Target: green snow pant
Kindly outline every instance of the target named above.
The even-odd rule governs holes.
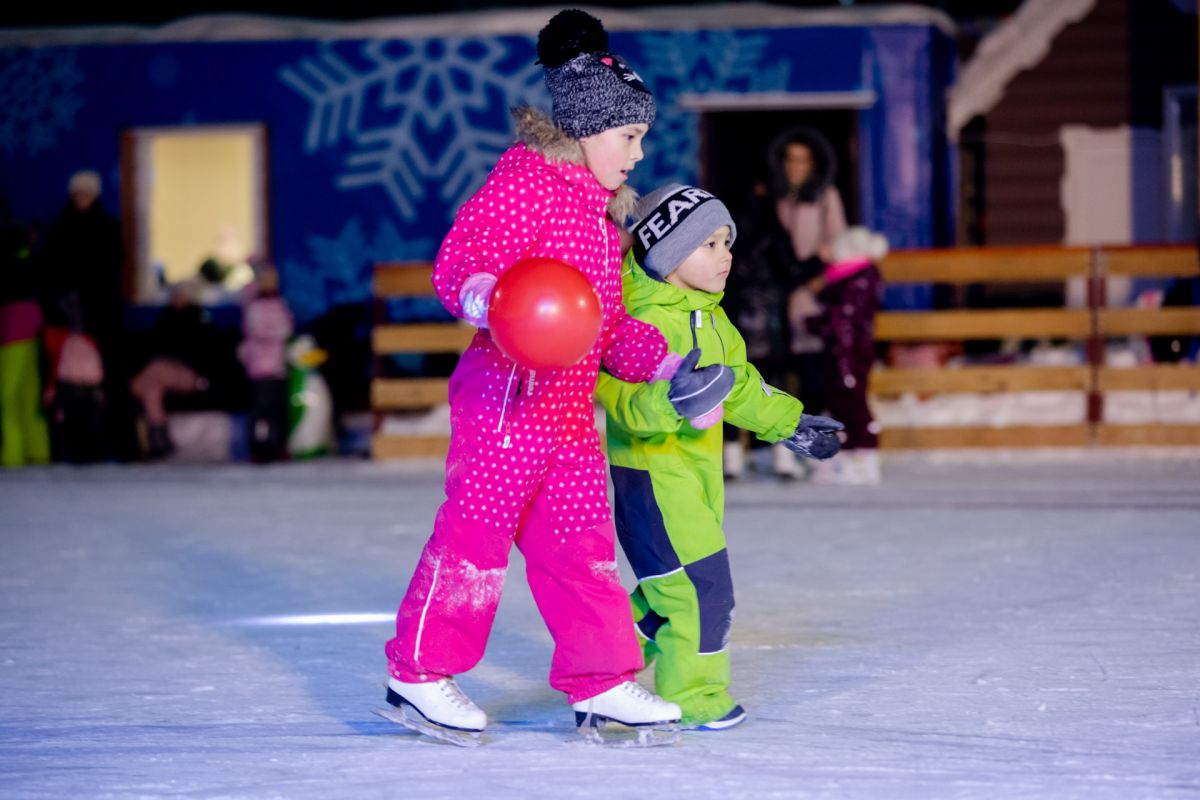
[[[688,475],[658,473],[613,465],[611,469],[615,492],[614,515],[619,540],[639,582],[631,597],[636,626],[642,641],[645,661],[655,663],[655,690],[664,698],[681,705],[684,725],[702,724],[722,717],[736,705],[729,693],[730,665],[727,645],[734,607],[731,573],[719,514],[699,500],[699,485],[686,486]],[[671,502],[659,502],[658,498],[671,498]]]
[[[41,383],[38,365],[39,353],[37,340],[27,339],[0,345],[0,465],[7,467],[49,463],[50,455],[48,427],[40,406]]]

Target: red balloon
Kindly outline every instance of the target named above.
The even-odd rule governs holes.
[[[587,278],[574,267],[558,259],[535,257],[518,261],[498,278],[491,296],[488,313],[488,326],[493,339],[502,352],[522,366],[535,370],[562,368],[576,364],[591,351],[599,335],[602,318],[599,297]]]

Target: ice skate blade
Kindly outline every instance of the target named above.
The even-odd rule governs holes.
[[[409,713],[406,704],[398,707],[389,706],[372,708],[374,713],[392,722],[436,740],[468,748],[478,747],[483,744],[482,732],[462,731],[446,728],[430,722],[424,718],[417,712]]]
[[[629,725],[593,715],[577,721],[577,731],[583,742],[591,745],[607,747],[646,747],[674,745],[682,741],[683,735],[677,723],[652,723],[641,725]],[[606,726],[607,722],[612,722],[613,726]],[[601,735],[601,729],[605,729],[606,733]]]

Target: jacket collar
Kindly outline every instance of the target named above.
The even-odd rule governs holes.
[[[585,164],[582,149],[578,140],[569,136],[541,111],[527,106],[513,109],[518,142],[542,158],[551,169],[582,192],[586,202],[606,212],[618,226],[625,227],[637,201],[637,194],[626,184],[611,192],[601,185]]]
[[[628,311],[636,315],[639,309],[649,306],[668,307],[684,311],[707,310],[715,309],[723,297],[723,293],[712,293],[683,289],[667,282],[651,277],[636,260],[630,250],[623,261],[622,270],[623,294]]]

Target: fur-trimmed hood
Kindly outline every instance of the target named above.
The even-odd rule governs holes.
[[[517,140],[553,163],[585,164],[583,153],[579,141],[571,137],[555,124],[552,119],[543,112],[533,107],[523,106],[512,109],[517,134]],[[620,228],[625,229],[638,199],[637,193],[627,185],[623,185],[616,190],[608,204],[608,214]]]

